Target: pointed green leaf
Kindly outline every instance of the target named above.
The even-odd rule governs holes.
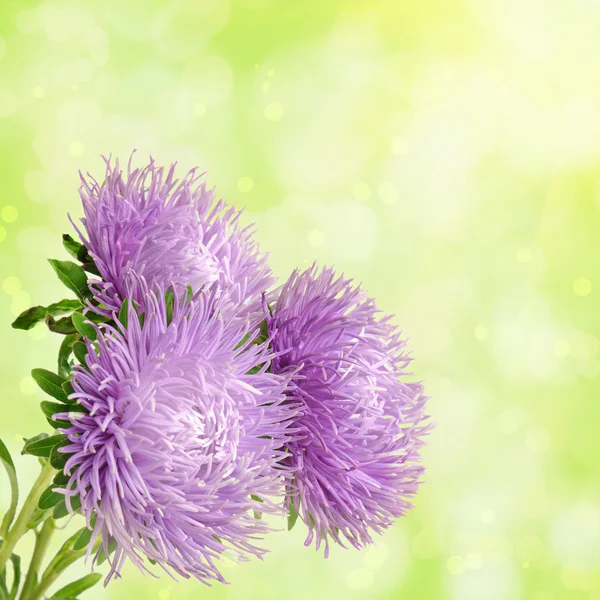
[[[86,365],[85,358],[87,355],[87,347],[85,343],[78,340],[72,347],[73,353],[75,357],[79,363],[85,366]]]
[[[58,444],[62,444],[66,442],[66,436],[61,434],[49,437],[45,437],[34,441],[30,441],[25,445],[24,452],[31,455],[41,457],[49,457],[54,447]]]
[[[95,340],[97,336],[96,331],[90,323],[88,318],[81,313],[75,311],[71,316],[73,324],[78,332],[83,336],[91,340]]]
[[[70,476],[67,475],[62,472],[58,472],[55,476],[53,480],[53,483],[54,487],[65,487],[68,483],[70,480]]]
[[[73,548],[75,550],[81,550],[87,547],[90,543],[93,531],[95,525],[96,519],[95,515],[93,515],[90,521],[91,530],[86,526],[80,530],[81,533],[75,542]]]
[[[289,511],[288,518],[288,531],[292,530],[298,518],[298,514],[294,505],[293,501],[290,501]]]
[[[47,418],[52,419],[53,415],[59,413],[87,413],[87,410],[80,404],[75,403],[68,405],[46,401],[41,401],[41,407],[44,414]]]
[[[43,321],[48,315],[56,316],[70,312],[83,306],[79,300],[69,299],[65,299],[47,306],[36,306],[26,310],[19,315],[12,324],[12,327],[16,329],[29,330],[39,322]]]
[[[63,234],[62,239],[63,241],[63,245],[69,254],[75,258],[78,258],[78,255],[81,249],[84,248],[83,244],[75,240],[71,235],[67,234]]]
[[[46,313],[45,322],[48,328],[51,332],[56,333],[63,335],[68,335],[77,333],[70,316],[57,320],[55,320],[53,316]]]
[[[3,518],[0,528],[0,535],[4,538],[15,516],[18,503],[18,498],[19,492],[18,487],[18,483],[15,466],[12,458],[8,449],[2,440],[0,438],[0,459],[7,473],[9,480],[11,492],[11,499],[9,507]]]
[[[55,486],[51,485],[42,493],[38,502],[38,508],[42,510],[47,510],[52,508],[62,500],[64,499],[64,494],[58,493],[53,491]]]
[[[62,384],[62,388],[67,397],[67,401],[65,401],[69,404],[74,404],[75,400],[70,398],[71,394],[73,394],[75,390],[74,389],[71,383],[71,381],[67,381]]]
[[[41,389],[48,394],[58,400],[64,403],[69,402],[66,394],[62,387],[66,380],[62,377],[45,369],[37,369],[33,369],[31,373],[33,378]]]
[[[64,497],[54,508],[52,515],[55,520],[58,520],[65,517],[69,514]]]
[[[75,598],[82,593],[96,585],[103,576],[99,573],[91,573],[67,585],[54,594],[53,599],[68,599]]]
[[[71,354],[73,351],[73,345],[76,340],[76,335],[72,334],[66,336],[63,340],[60,347],[58,357],[58,372],[59,376],[66,378],[70,376],[72,369],[70,358]]]
[[[90,259],[82,262],[82,268],[86,271],[92,274],[100,277],[101,275],[94,261],[90,258]]]
[[[64,285],[70,289],[82,300],[92,295],[88,287],[87,276],[84,270],[78,265],[70,261],[61,261],[53,259],[48,259],[51,265]]]

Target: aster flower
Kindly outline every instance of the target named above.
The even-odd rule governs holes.
[[[292,513],[300,516],[308,528],[307,546],[315,539],[317,550],[323,542],[328,556],[330,538],[343,546],[344,539],[357,549],[372,541],[371,532],[380,533],[411,506],[409,499],[416,492],[423,469],[417,463],[425,429],[424,398],[422,384],[405,382],[409,360],[404,343],[387,316],[380,319],[373,300],[349,280],[336,276],[330,268],[320,272],[314,267],[302,273],[294,272],[282,289],[274,307],[273,317],[267,318],[272,348],[277,354],[271,369],[278,374],[299,369],[291,385],[288,395],[304,407],[293,423],[300,433],[287,447],[291,454],[289,465],[294,473],[293,485],[289,486],[286,501]]]
[[[241,561],[264,553],[253,540],[268,529],[263,521],[255,519],[252,511],[273,512],[282,510],[269,499],[281,491],[281,464],[288,439],[289,407],[283,393],[287,379],[267,372],[272,357],[266,344],[252,344],[256,332],[249,332],[239,319],[223,316],[215,291],[201,293],[187,303],[176,295],[172,304],[165,300],[164,289],[150,293],[140,278],[130,289],[145,300],[143,320],[128,302],[127,326],[94,326],[98,335],[97,347],[87,340],[86,366],[76,366],[72,379],[75,400],[90,414],[59,413],[53,418],[72,422],[62,430],[68,441],[59,451],[68,455],[64,470],[68,508],[76,495],[80,500],[81,510],[93,532],[89,549],[100,535],[105,548],[110,541],[116,545],[109,578],[118,574],[126,558],[144,569],[143,557],[148,557],[169,572],[207,582],[212,579],[224,581],[214,560],[229,548]]]
[[[128,274],[132,272],[144,277],[150,286],[157,285],[183,287],[191,286],[194,292],[216,280],[225,298],[221,308],[244,314],[260,311],[260,295],[269,288],[273,281],[265,256],[260,253],[253,239],[253,227],[242,227],[239,222],[241,212],[221,200],[214,202],[215,190],[207,188],[203,175],[193,168],[179,182],[175,176],[175,162],[167,170],[157,166],[152,159],[146,167],[132,170],[130,161],[126,174],[120,169],[118,160],[113,163],[105,158],[106,170],[102,184],[90,176],[81,178],[80,194],[84,209],[83,230],[78,233],[94,261],[102,279],[91,284],[100,302],[110,310],[118,310],[123,299],[132,293],[127,288]]]

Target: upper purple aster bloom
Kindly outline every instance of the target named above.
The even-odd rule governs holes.
[[[153,160],[144,168],[131,170],[131,160],[125,175],[116,160],[114,165],[107,159],[104,180],[101,184],[90,176],[81,178],[80,194],[85,216],[82,220],[84,229],[80,234],[102,277],[102,281],[93,282],[93,288],[100,301],[110,310],[118,310],[122,300],[130,295],[127,284],[130,271],[144,277],[150,286],[159,285],[191,286],[194,292],[216,280],[226,299],[223,308],[232,308],[244,314],[260,310],[260,296],[273,282],[269,266],[252,239],[252,227],[242,227],[239,222],[241,212],[222,201],[214,202],[214,189],[208,190],[202,174],[193,168],[180,181],[175,178],[175,163],[167,170],[156,166]]]
[[[374,302],[362,290],[329,269],[320,272],[314,267],[302,273],[294,272],[282,289],[274,307],[273,318],[267,318],[272,348],[278,355],[274,360],[272,370],[280,374],[299,367],[298,376],[292,381],[289,394],[304,407],[293,423],[300,433],[287,447],[291,454],[289,464],[294,474],[293,485],[289,486],[286,504],[291,505],[309,528],[305,545],[310,545],[315,537],[317,550],[323,541],[328,556],[328,536],[343,546],[343,537],[357,549],[372,541],[371,531],[379,533],[410,507],[409,497],[416,493],[423,468],[417,464],[422,436],[427,429],[424,412],[425,397],[420,383],[403,382],[410,359],[405,352],[405,343],[387,317],[380,318]]]
[[[256,332],[248,332],[240,319],[224,316],[214,293],[207,291],[186,302],[176,298],[173,307],[165,303],[164,290],[149,293],[142,282],[137,293],[144,297],[145,312],[142,326],[136,312],[129,303],[127,327],[97,326],[97,348],[87,341],[86,367],[76,366],[72,377],[73,398],[90,413],[60,413],[54,418],[71,420],[71,427],[62,429],[69,441],[60,451],[69,455],[63,472],[70,478],[65,492],[68,506],[73,496],[80,496],[82,513],[93,532],[90,548],[99,535],[105,545],[112,539],[117,543],[109,578],[118,573],[127,558],[143,569],[143,556],[156,561],[165,569],[185,577],[193,576],[205,582],[211,579],[224,580],[213,560],[229,548],[241,560],[264,553],[252,541],[268,529],[264,522],[254,518],[252,511],[271,512],[282,511],[270,498],[281,493],[282,462],[289,435],[290,407],[284,396],[287,378],[266,372],[272,358],[267,344],[252,343]]]

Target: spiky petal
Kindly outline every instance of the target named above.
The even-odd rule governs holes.
[[[278,354],[271,370],[281,374],[300,367],[298,375],[291,384],[290,397],[304,406],[295,423],[301,434],[288,445],[291,455],[289,463],[295,474],[294,484],[288,490],[287,505],[291,504],[308,527],[307,546],[315,539],[317,550],[323,542],[328,555],[328,537],[343,545],[344,539],[357,549],[372,541],[371,532],[380,533],[411,506],[408,499],[416,493],[423,468],[418,465],[421,437],[426,431],[424,408],[425,398],[421,383],[408,383],[406,369],[410,361],[405,350],[405,343],[387,317],[380,318],[373,300],[349,280],[336,276],[330,268],[320,272],[314,267],[302,273],[294,272],[282,289],[274,307],[274,316],[267,321],[273,350]]]
[[[69,455],[64,471],[70,478],[65,492],[69,503],[72,496],[80,496],[82,512],[94,531],[91,544],[100,535],[105,545],[111,540],[117,542],[109,578],[118,573],[127,558],[143,569],[145,556],[158,562],[165,570],[204,581],[224,580],[214,560],[228,549],[241,561],[265,552],[252,541],[268,530],[263,521],[254,519],[253,510],[270,513],[281,509],[270,499],[281,491],[281,464],[289,435],[289,405],[284,396],[286,378],[266,372],[272,357],[266,344],[253,344],[256,332],[249,332],[238,318],[224,317],[215,293],[204,292],[189,302],[175,298],[172,320],[163,292],[150,292],[142,285],[145,310],[143,323],[130,303],[126,327],[101,326],[96,349],[88,340],[87,365],[75,368],[72,380],[75,398],[90,414],[58,413],[56,419],[69,419],[72,426],[63,430],[69,441],[60,451]]]
[[[167,169],[157,166],[153,160],[144,168],[132,169],[130,160],[126,174],[120,169],[118,160],[105,159],[106,169],[102,184],[90,176],[81,176],[80,194],[84,209],[83,230],[79,232],[103,279],[92,284],[100,301],[111,310],[118,310],[122,300],[130,295],[127,285],[131,271],[145,278],[149,285],[192,287],[194,292],[216,280],[225,298],[221,308],[249,314],[260,309],[260,295],[274,283],[269,266],[253,240],[253,228],[240,226],[240,212],[221,200],[215,202],[215,190],[207,188],[203,175],[193,168],[179,181],[176,177],[176,162]]]

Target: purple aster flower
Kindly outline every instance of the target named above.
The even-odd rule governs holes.
[[[254,518],[253,511],[268,512],[282,511],[270,498],[281,493],[282,460],[289,435],[290,408],[284,394],[287,378],[267,372],[272,356],[267,344],[252,343],[257,332],[249,332],[239,318],[224,317],[214,290],[203,292],[187,303],[176,296],[172,306],[165,301],[164,290],[150,292],[139,278],[136,293],[144,297],[143,327],[136,311],[128,302],[127,326],[95,326],[98,336],[95,348],[88,339],[86,365],[76,367],[72,379],[74,397],[90,414],[60,413],[54,418],[70,420],[71,426],[61,430],[69,441],[60,451],[69,455],[63,472],[69,477],[65,492],[70,510],[73,496],[80,496],[81,510],[93,532],[89,548],[100,535],[105,547],[110,539],[116,546],[108,579],[118,573],[127,558],[143,569],[143,556],[154,560],[167,571],[206,582],[212,579],[224,581],[214,560],[228,549],[241,561],[265,552],[253,544],[257,536],[269,530],[263,521]]]
[[[308,526],[307,546],[316,538],[316,549],[323,543],[328,556],[328,537],[343,546],[343,537],[356,549],[372,542],[371,531],[380,533],[411,506],[408,499],[416,493],[423,468],[417,464],[422,436],[429,427],[425,424],[424,405],[426,400],[421,383],[403,382],[410,359],[405,350],[405,344],[387,316],[380,319],[373,300],[349,280],[336,276],[330,268],[320,272],[314,267],[302,273],[294,272],[282,289],[274,307],[273,317],[267,317],[272,349],[277,354],[271,369],[278,374],[300,369],[291,384],[289,395],[303,406],[294,423],[300,434],[287,445],[291,455],[289,465],[294,473],[293,485],[289,486],[286,501]]]
[[[126,174],[120,169],[118,160],[113,164],[106,158],[106,170],[103,183],[82,175],[80,191],[85,217],[81,220],[85,230],[79,233],[103,279],[92,283],[92,287],[102,303],[110,310],[118,310],[122,300],[130,295],[127,284],[130,271],[143,276],[150,286],[159,285],[191,286],[194,292],[216,280],[226,299],[222,309],[232,309],[245,314],[260,310],[260,295],[274,283],[265,255],[260,254],[254,241],[252,227],[242,227],[239,222],[241,212],[220,200],[214,203],[215,189],[208,190],[202,174],[193,168],[179,182],[175,176],[175,163],[167,170],[156,166],[153,160],[144,168],[132,170],[130,161]]]

